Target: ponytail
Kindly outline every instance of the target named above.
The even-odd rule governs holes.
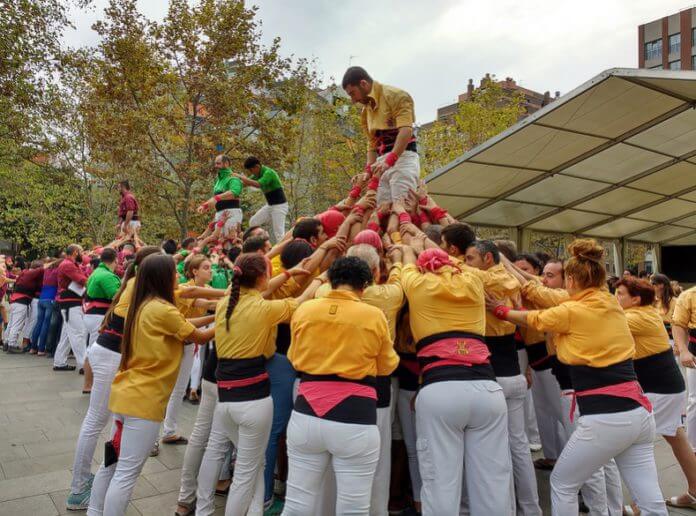
[[[254,288],[259,278],[268,273],[268,269],[266,261],[266,257],[255,253],[243,253],[237,259],[233,271],[233,275],[227,309],[225,314],[226,324],[226,331],[229,331],[229,321],[233,312],[239,301],[241,287],[250,288]]]
[[[240,292],[241,279],[243,274],[242,270],[236,265],[233,270],[234,274],[232,280],[229,298],[225,316],[226,321],[226,330],[229,331],[229,320],[239,300]]]

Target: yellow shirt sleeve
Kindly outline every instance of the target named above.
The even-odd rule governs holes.
[[[570,296],[565,289],[554,289],[546,287],[537,282],[532,281],[528,281],[521,289],[522,296],[536,305],[543,308],[549,308],[558,305],[564,301],[568,300]]]
[[[408,93],[402,91],[397,95],[395,97],[395,101],[392,107],[396,128],[411,127],[415,124],[414,103],[411,97]]]
[[[390,337],[389,330],[386,319],[383,317],[378,326],[380,345],[379,352],[377,358],[377,376],[386,376],[391,374],[396,368],[399,362],[399,358],[394,349],[393,343]]]
[[[376,140],[374,136],[370,131],[368,125],[367,116],[367,109],[363,108],[361,112],[361,126],[365,135],[367,136],[367,152],[376,151],[377,147]]]
[[[535,310],[527,312],[527,324],[531,327],[539,331],[545,331],[560,333],[568,333],[570,328],[571,313],[568,307],[564,305],[559,306],[543,310]]]
[[[267,301],[264,304],[267,312],[266,312],[268,324],[272,326],[285,322],[289,322],[293,314],[299,305],[298,301],[294,298],[286,298],[286,299]]]
[[[677,301],[672,318],[672,325],[678,326],[689,330],[689,324],[691,320],[692,309],[691,304],[691,296],[684,292],[677,300]]]
[[[177,308],[172,305],[162,303],[161,308],[156,315],[157,324],[161,329],[163,334],[174,336],[179,340],[183,341],[195,331],[195,326],[188,322]]]
[[[405,293],[412,289],[416,287],[422,280],[424,275],[419,272],[415,264],[408,264],[400,268],[400,280]]]

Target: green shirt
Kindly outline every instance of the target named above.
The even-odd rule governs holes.
[[[98,267],[90,275],[86,284],[86,294],[89,298],[96,299],[112,299],[120,288],[121,282],[120,278],[103,263],[100,263]]]
[[[226,289],[229,285],[231,281],[233,274],[231,270],[221,267],[218,265],[212,265],[213,272],[212,277],[209,284],[212,288],[222,289]]]
[[[262,165],[260,168],[260,173],[257,179],[262,191],[264,194],[278,189],[282,188],[282,184],[278,175],[276,171],[268,167]]]
[[[221,194],[228,191],[234,194],[237,198],[241,195],[243,184],[239,178],[232,176],[232,171],[228,168],[225,168],[218,170],[217,178],[214,186],[213,193],[216,195]]]

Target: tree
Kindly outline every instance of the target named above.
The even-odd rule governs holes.
[[[517,122],[523,111],[523,97],[518,92],[510,93],[505,91],[499,83],[495,82],[495,76],[484,80],[483,86],[474,90],[469,100],[459,103],[457,112],[451,120],[434,122],[432,126],[418,132],[419,145],[422,149],[421,154],[422,175],[426,175],[454,160],[462,154],[501,132]]]
[[[89,72],[84,75],[86,95],[81,105],[90,148],[95,161],[110,165],[96,172],[103,179],[129,178],[139,189],[145,217],[161,209],[171,214],[182,237],[192,225],[191,213],[200,200],[209,196],[212,182],[212,161],[216,153],[227,152],[236,161],[254,153],[267,163],[273,164],[286,133],[287,119],[278,107],[277,86],[289,69],[289,62],[279,56],[277,39],[267,48],[261,46],[259,24],[255,18],[256,8],[247,9],[241,0],[207,0],[191,5],[185,0],[171,0],[167,15],[161,24],[146,19],[138,12],[135,0],[111,0],[103,19],[93,26],[102,39],[96,48],[73,54],[72,65]],[[193,220],[198,227],[206,222],[201,216]]]

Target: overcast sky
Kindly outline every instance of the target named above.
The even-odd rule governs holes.
[[[454,102],[471,77],[476,83],[487,71],[501,78],[510,76],[529,89],[565,93],[606,69],[614,67],[637,67],[637,26],[688,7],[688,0],[585,0],[581,2],[565,0],[547,1],[535,0],[257,0],[247,5],[258,5],[264,41],[280,36],[283,54],[316,58],[325,80],[334,77],[339,81],[349,63],[364,66],[375,79],[407,90],[414,97],[419,124],[433,120],[437,107]],[[95,5],[90,11],[75,11],[72,18],[78,28],[65,34],[65,41],[72,46],[95,44],[97,38],[89,26],[100,17],[108,0],[95,0]],[[138,0],[141,11],[150,18],[160,20],[166,12],[168,0]]]

